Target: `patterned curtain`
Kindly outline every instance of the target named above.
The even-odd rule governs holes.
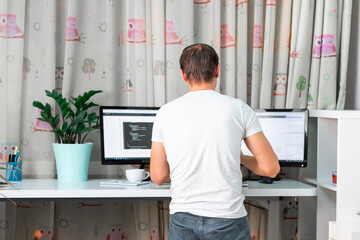
[[[33,100],[49,101],[43,91],[56,88],[66,96],[75,96],[91,89],[102,89],[103,93],[95,96],[94,101],[104,105],[160,106],[186,93],[188,89],[180,74],[178,61],[184,47],[192,43],[203,42],[212,45],[220,56],[221,71],[216,90],[224,94],[244,100],[253,108],[286,108],[343,109],[346,92],[346,77],[349,47],[352,0],[237,0],[49,0],[45,1],[29,0],[1,0],[0,5],[0,146],[0,161],[17,146],[24,153],[23,176],[28,177],[55,177],[56,172],[51,142],[55,141],[49,125],[37,120],[40,112],[32,106]],[[6,213],[17,212],[10,220],[0,215],[0,234],[17,234],[15,239],[33,239],[36,231],[40,229],[52,229],[51,234],[58,239],[100,239],[112,229],[121,229],[128,239],[155,239],[167,232],[161,223],[160,213],[168,208],[149,202],[124,202],[119,203],[99,202],[24,202],[24,208],[13,210],[11,206],[0,206]],[[99,133],[92,133],[88,140],[94,143],[89,173],[98,177],[122,176],[124,169],[132,166],[106,167],[99,164],[100,152]],[[101,226],[94,220],[85,225],[79,224],[90,217],[98,218],[100,212]],[[131,227],[125,224],[126,216],[131,216]],[[108,216],[114,206],[118,209],[113,217]]]

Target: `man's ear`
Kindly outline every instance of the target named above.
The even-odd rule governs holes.
[[[188,83],[188,80],[185,74],[182,69],[180,69],[182,76],[185,82]]]
[[[215,70],[215,77],[218,78],[219,76],[220,68],[220,64],[218,64]]]

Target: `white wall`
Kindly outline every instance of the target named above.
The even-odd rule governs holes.
[[[345,109],[353,109],[360,110],[360,49],[359,47],[360,33],[359,29],[360,25],[360,20],[359,15],[360,5],[358,0],[353,0],[352,18],[351,27],[351,33],[349,55],[348,75],[347,84],[347,93],[346,100]]]

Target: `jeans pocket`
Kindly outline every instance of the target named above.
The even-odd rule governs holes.
[[[237,225],[222,229],[217,229],[212,231],[211,238],[213,240],[230,240],[241,239],[243,238],[238,238],[242,235],[241,232],[241,228],[239,224],[237,224]]]
[[[238,220],[234,220],[234,222],[229,224],[224,224],[223,227],[218,228],[213,230],[210,239],[219,240],[246,240],[251,239],[248,225],[246,224],[245,224],[244,220],[247,221],[247,219],[240,219],[240,221]]]
[[[235,224],[237,225],[233,225],[225,228],[220,229],[216,229],[213,231],[214,233],[225,234],[229,233],[233,231],[235,231],[240,228],[241,225],[239,224]]]
[[[193,236],[194,234],[192,229],[186,227],[180,226],[172,222],[170,222],[169,227],[169,234],[168,239],[171,240],[190,240],[194,239]]]

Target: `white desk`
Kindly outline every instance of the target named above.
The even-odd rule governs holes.
[[[24,179],[21,183],[14,183],[15,189],[9,186],[4,188],[0,188],[7,197],[14,199],[60,199],[69,198],[73,199],[94,198],[99,198],[103,199],[110,198],[166,198],[170,199],[170,193],[169,186],[158,186],[152,183],[135,187],[131,186],[127,187],[120,186],[108,187],[99,186],[101,181],[108,181],[105,179],[91,179],[86,182],[59,184],[56,179]],[[272,184],[262,184],[255,181],[246,181],[250,186],[243,188],[243,192],[246,197],[271,197],[316,196],[317,192],[315,187],[293,180],[285,179],[280,181],[276,181]],[[5,197],[0,195],[0,199]]]
[[[158,200],[170,199],[170,186],[158,186],[152,183],[136,187],[120,187],[116,186],[112,187],[106,187],[100,186],[100,181],[106,181],[106,179],[91,179],[86,182],[62,184],[59,184],[56,179],[25,179],[21,182],[15,184],[15,189],[9,186],[0,189],[4,195],[12,199],[49,199],[53,200],[60,199],[96,199],[110,199],[123,198],[134,199],[160,199]],[[247,199],[260,199],[259,203],[268,209],[268,215],[267,236],[269,240],[276,240],[280,239],[280,225],[279,227],[280,216],[279,212],[280,206],[279,197],[304,197],[317,196],[317,188],[297,181],[286,179],[280,181],[276,181],[272,184],[262,184],[255,181],[248,181],[248,187],[243,188],[243,193]],[[5,198],[0,195],[0,199]]]

